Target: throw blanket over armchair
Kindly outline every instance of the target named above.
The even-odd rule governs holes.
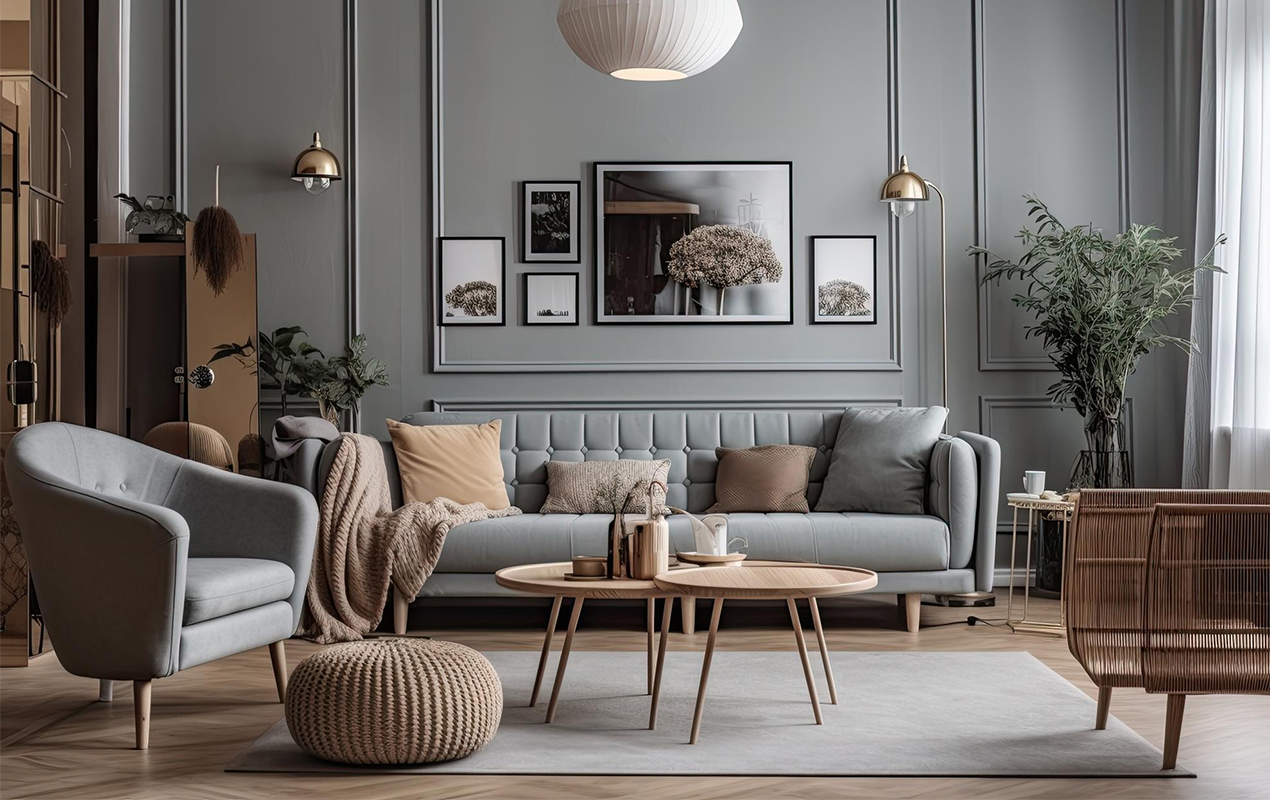
[[[1099,688],[1096,729],[1105,727],[1113,687],[1136,687],[1168,695],[1164,769],[1175,768],[1186,694],[1270,694],[1270,491],[1133,490],[1085,490],[1078,497],[1065,567],[1066,624],[1070,650]]]
[[[150,681],[200,664],[269,644],[280,701],[285,695],[286,668],[283,643],[297,629],[312,559],[318,513],[312,496],[297,487],[237,475],[164,453],[133,441],[96,430],[51,421],[28,428],[15,436],[6,456],[6,473],[44,615],[61,664],[71,673],[104,681],[133,680],[137,709],[137,748],[148,744]]]

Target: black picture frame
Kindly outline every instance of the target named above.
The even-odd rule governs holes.
[[[793,162],[788,160],[675,160],[671,161],[599,161],[591,163],[591,208],[593,253],[594,261],[592,271],[594,286],[591,299],[593,303],[593,322],[598,325],[713,325],[794,325],[795,281],[793,236],[794,220],[794,173]],[[622,315],[606,315],[604,311],[606,227],[605,226],[603,173],[616,169],[656,167],[688,168],[765,167],[784,168],[787,172],[787,212],[785,242],[789,263],[784,265],[789,275],[786,319],[730,319],[725,315],[706,315],[696,316],[660,315],[626,318]]]
[[[436,312],[438,325],[449,327],[469,327],[502,326],[506,325],[506,238],[501,236],[437,236]],[[498,282],[496,286],[496,303],[497,307],[496,320],[465,322],[459,320],[468,319],[484,319],[481,317],[459,317],[447,316],[445,298],[447,291],[447,269],[458,269],[451,258],[451,264],[447,266],[446,259],[447,243],[472,242],[478,241],[494,241],[499,243],[499,262],[497,270]]]
[[[523,272],[522,293],[522,309],[524,316],[524,324],[528,326],[559,327],[578,326],[580,322],[581,311],[580,298],[580,274],[576,272],[536,272]],[[565,322],[545,320],[559,319],[548,316],[540,317],[537,312],[530,309],[530,281],[534,278],[572,279],[573,283],[573,308],[570,321]]]
[[[581,264],[583,250],[581,180],[567,180],[565,181],[522,181],[520,195],[521,215],[520,262],[531,264]],[[554,254],[547,252],[535,252],[533,246],[533,236],[532,191],[560,191],[560,189],[548,187],[570,187],[566,190],[571,193],[570,210],[570,250],[563,254]]]
[[[809,320],[811,324],[852,325],[875,325],[878,321],[877,235],[864,234],[860,235],[810,235],[808,252],[810,297]],[[817,242],[833,240],[861,240],[869,242],[871,254],[871,267],[868,271],[871,283],[866,289],[870,294],[870,313],[867,319],[855,318],[848,316],[822,316],[819,312],[819,288],[822,283],[820,267],[830,267],[817,259]]]

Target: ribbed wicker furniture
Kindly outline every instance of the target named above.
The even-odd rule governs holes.
[[[1151,490],[1086,490],[1078,495],[1065,564],[1066,623],[1069,648],[1099,688],[1096,729],[1104,729],[1113,687],[1137,687],[1168,695],[1164,769],[1175,768],[1186,694],[1270,694],[1270,491]]]
[[[437,640],[383,639],[336,645],[324,649],[300,662],[292,675],[285,703],[287,727],[298,745],[309,754],[326,760],[351,764],[411,764],[452,760],[469,756],[492,740],[502,716],[502,683],[489,661],[477,651],[459,644]]]

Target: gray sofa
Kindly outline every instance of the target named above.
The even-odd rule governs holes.
[[[408,415],[401,421],[418,425],[470,424],[502,419],[502,458],[509,499],[525,514],[460,525],[450,531],[435,572],[425,584],[419,598],[511,596],[494,581],[495,570],[511,565],[568,560],[575,555],[604,555],[609,514],[574,515],[537,513],[548,493],[545,463],[550,460],[670,459],[668,503],[699,513],[714,503],[715,448],[789,443],[815,447],[819,451],[812,466],[808,498],[813,509],[821,491],[842,416],[841,411],[618,411],[608,412],[424,412]],[[908,596],[909,628],[916,630],[920,594],[947,595],[992,590],[999,482],[999,447],[993,439],[964,431],[955,437],[942,437],[932,452],[926,514],[909,516],[865,513],[730,514],[729,533],[747,539],[750,558],[858,566],[879,572],[876,592]],[[337,446],[307,441],[293,460],[292,480],[317,493]],[[671,550],[695,550],[687,518],[670,517]],[[401,502],[392,447],[384,444],[396,504]],[[685,606],[685,628],[691,629],[694,612]],[[404,608],[398,608],[397,629],[404,627]]]

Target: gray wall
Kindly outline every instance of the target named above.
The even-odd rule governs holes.
[[[356,242],[360,327],[393,369],[393,387],[373,390],[362,406],[366,432],[383,435],[382,419],[439,403],[710,403],[939,402],[938,209],[933,203],[895,228],[875,193],[899,152],[947,194],[951,429],[981,430],[1003,441],[1007,488],[1024,468],[1043,468],[1064,479],[1082,439],[1076,413],[1051,407],[1043,393],[1054,377],[1021,332],[1026,320],[1009,301],[1010,287],[980,289],[965,247],[977,241],[1013,254],[1024,192],[1038,192],[1064,219],[1118,229],[1128,221],[1165,221],[1165,155],[1173,145],[1165,118],[1171,23],[1152,0],[899,0],[799,0],[792,2],[741,1],[746,26],[730,55],[704,75],[666,86],[626,83],[595,73],[574,59],[555,27],[556,0],[439,0],[441,48],[433,74],[429,3],[405,0],[356,3],[356,93],[344,92],[346,14],[338,0],[187,0],[190,207],[209,203],[212,166],[223,165],[222,201],[260,241],[261,327],[302,324],[323,348],[346,336],[346,185],[314,199],[287,180],[288,165],[314,130],[348,164],[344,115],[354,105],[358,124]],[[526,179],[581,179],[589,208],[591,160],[786,159],[794,161],[794,326],[672,328],[588,325],[560,329],[496,328],[435,331],[429,290],[433,234],[499,235],[508,237],[508,314],[516,319],[523,264],[516,263],[517,182]],[[879,235],[879,325],[808,326],[807,236],[867,232]],[[1132,437],[1141,485],[1177,484],[1179,471],[1184,360],[1164,353],[1146,358],[1133,381]],[[669,360],[754,362],[758,369],[671,371],[630,367],[650,356]],[[581,266],[586,321],[592,298],[589,246]]]

